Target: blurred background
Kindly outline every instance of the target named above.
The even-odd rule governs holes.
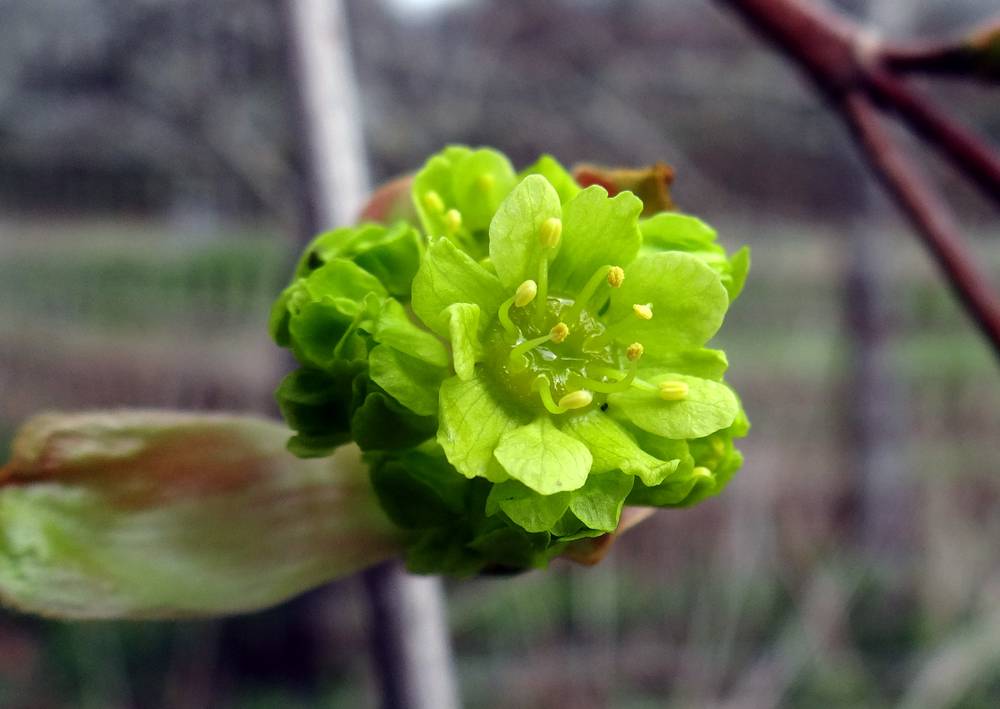
[[[711,0],[346,0],[350,45],[359,84],[368,159],[375,182],[412,170],[448,142],[495,145],[522,167],[547,151],[565,163],[641,165],[663,160],[676,167],[675,201],[715,226],[728,250],[751,244],[755,266],[716,343],[731,355],[730,377],[755,424],[741,447],[748,462],[723,495],[689,510],[663,511],[623,537],[603,564],[590,570],[557,561],[548,572],[448,584],[448,612],[463,702],[468,708],[715,707],[1000,707],[1000,369],[907,229],[864,172],[843,130],[790,66]],[[0,462],[19,423],[39,411],[128,405],[273,413],[272,392],[288,363],[266,335],[267,308],[288,277],[303,230],[304,175],[286,6],[277,0],[5,0],[0,6]],[[379,696],[369,660],[364,595],[358,581],[349,579],[257,615],[204,622],[71,624],[0,612],[0,706],[16,709],[375,707]],[[966,30],[997,10],[994,0],[844,0],[837,4],[895,37],[934,37]],[[998,214],[930,155],[924,163],[959,210],[978,260],[1000,281]],[[1000,140],[1000,95],[975,84],[925,86],[993,140]]]

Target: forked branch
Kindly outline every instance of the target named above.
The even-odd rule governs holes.
[[[964,305],[1000,358],[1000,297],[991,282],[976,268],[975,260],[960,235],[951,210],[885,126],[878,110],[892,111],[921,138],[936,149],[968,179],[1000,206],[1000,158],[992,145],[937,106],[929,98],[906,83],[902,75],[908,72],[930,72],[994,80],[1000,77],[1000,22],[995,22],[954,44],[899,46],[886,45],[861,26],[815,0],[717,0],[741,13],[747,21],[809,74],[817,88],[841,114],[870,165],[900,207],[907,214]]]

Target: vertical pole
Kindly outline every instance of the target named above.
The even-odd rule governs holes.
[[[296,73],[301,144],[307,171],[308,234],[354,222],[370,189],[358,93],[350,54],[348,29],[343,0],[286,0],[293,66]],[[441,579],[408,575],[398,562],[375,567],[363,574],[371,612],[372,657],[385,709],[457,709],[459,705],[449,639],[446,627]]]

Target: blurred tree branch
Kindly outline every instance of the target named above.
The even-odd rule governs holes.
[[[936,73],[995,81],[1000,77],[1000,22],[995,21],[957,42],[922,45],[890,45],[845,16],[814,0],[717,0],[741,13],[745,20],[808,73],[815,85],[842,117],[874,171],[919,233],[972,317],[1000,357],[1000,295],[976,264],[976,259],[962,239],[952,211],[887,128],[880,111],[893,112],[922,139],[937,150],[970,181],[1000,206],[1000,159],[994,146],[935,105],[929,98],[906,83],[902,75],[908,72]]]

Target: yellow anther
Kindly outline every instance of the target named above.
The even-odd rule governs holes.
[[[449,209],[444,216],[445,227],[448,234],[454,234],[461,227],[462,221],[461,213],[455,209]]]
[[[429,191],[422,196],[421,200],[426,210],[434,214],[438,214],[444,211],[445,206],[440,196],[434,191]]]
[[[607,277],[607,283],[614,288],[618,288],[622,283],[624,279],[624,272],[622,268],[617,266],[612,266]]]
[[[535,299],[538,290],[537,283],[533,280],[529,279],[524,282],[517,288],[514,304],[517,307],[524,307]]]
[[[720,457],[725,454],[725,445],[722,439],[717,436],[712,436],[708,439],[713,452]]]
[[[584,389],[572,392],[565,395],[560,399],[557,406],[567,409],[578,409],[583,408],[591,404],[593,400],[593,394],[589,391]]]
[[[633,304],[633,310],[636,316],[644,320],[650,320],[653,316],[650,303],[645,304]]]
[[[687,398],[689,391],[687,383],[679,381],[664,381],[659,384],[659,397],[668,401],[678,401]]]
[[[489,173],[486,173],[479,176],[477,180],[477,187],[480,192],[488,194],[492,191],[495,184],[495,179],[493,175]]]
[[[539,241],[543,248],[551,248],[556,246],[559,242],[562,230],[562,223],[559,218],[553,217],[548,219],[541,225],[539,233]]]
[[[564,323],[560,322],[550,330],[551,340],[556,344],[563,342],[569,334],[569,327]]]
[[[641,343],[636,342],[629,346],[626,351],[626,357],[630,362],[634,362],[642,356],[644,349]]]
[[[692,472],[693,476],[712,478],[712,472],[708,468],[699,466],[694,468]]]

